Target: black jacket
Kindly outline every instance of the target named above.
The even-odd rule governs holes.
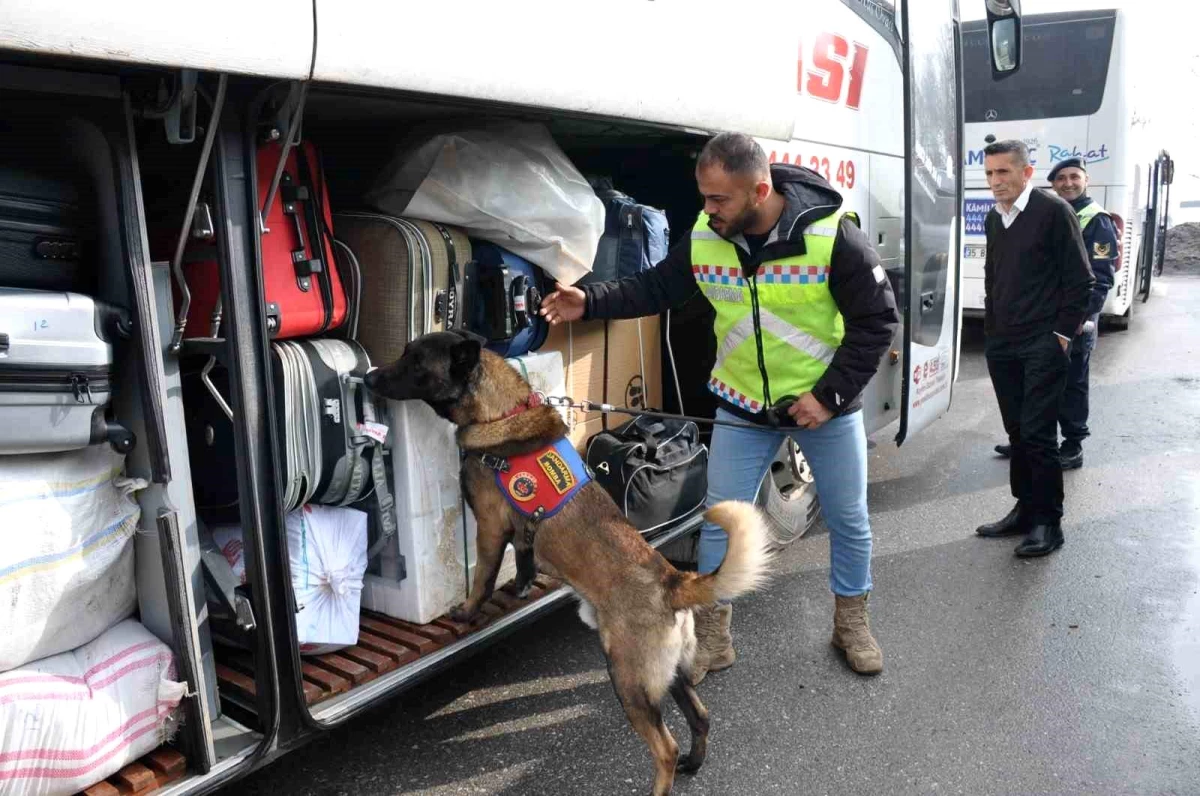
[[[985,275],[985,332],[990,337],[1019,340],[1053,332],[1071,339],[1085,320],[1094,279],[1085,251],[1077,215],[1069,204],[1052,192],[1034,189],[1024,210],[1018,214],[1011,227],[1005,230],[997,205],[985,218],[986,244]]]
[[[1082,232],[1085,247],[1095,279],[1089,300],[1087,313],[1089,317],[1100,312],[1115,281],[1114,267],[1119,245],[1115,224],[1108,215],[1097,215]],[[1077,213],[1094,201],[1090,197],[1084,196],[1069,203]]]
[[[829,289],[844,319],[844,337],[827,369],[813,389],[814,396],[834,414],[845,414],[861,408],[861,393],[875,373],[884,353],[888,350],[900,320],[891,286],[863,231],[850,219],[843,218],[834,242],[829,273]],[[693,297],[699,289],[693,276],[689,236],[680,240],[654,268],[621,280],[580,286],[586,296],[585,318],[632,318],[659,314]],[[752,279],[762,261],[803,254],[806,250],[802,233],[807,226],[841,208],[842,197],[814,171],[789,164],[773,164],[771,170],[774,187],[786,200],[786,208],[764,247],[752,258],[742,238],[734,240],[745,275]],[[741,417],[754,417],[730,403],[722,401],[723,407]]]

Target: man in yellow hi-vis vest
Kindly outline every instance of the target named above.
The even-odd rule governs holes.
[[[835,596],[833,644],[845,652],[847,663],[856,673],[875,674],[882,670],[882,651],[870,631],[865,602],[872,587],[870,564],[872,540],[867,508],[867,451],[860,396],[892,342],[900,318],[891,286],[854,215],[842,208],[842,197],[814,171],[789,164],[771,164],[753,137],[723,133],[710,141],[697,159],[696,180],[705,205],[688,237],[681,239],[655,267],[617,281],[560,287],[543,301],[541,313],[552,323],[594,318],[629,318],[660,314],[701,292],[715,308],[716,357],[708,386],[718,399],[717,418],[759,424],[762,430],[717,425],[713,431],[708,471],[708,506],[727,499],[752,500],[786,434],[796,440],[810,466],[831,537],[831,588]],[[730,603],[718,603],[696,611],[698,650],[693,680],[733,664]],[[713,571],[724,558],[727,537],[716,525],[706,524],[700,531],[699,572]],[[774,427],[767,422],[767,410],[783,403],[794,426]]]

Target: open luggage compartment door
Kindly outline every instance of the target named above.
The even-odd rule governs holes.
[[[905,39],[906,201],[907,218],[904,289],[897,298],[904,315],[903,398],[897,444],[923,429],[949,409],[957,366],[960,330],[960,212],[963,202],[961,151],[962,86],[957,77],[958,21],[926,3],[904,4]]]

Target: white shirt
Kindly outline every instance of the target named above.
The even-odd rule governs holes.
[[[1005,229],[1009,228],[1016,219],[1020,212],[1025,210],[1033,189],[1032,179],[1027,184],[1024,190],[1010,208],[1008,212],[1004,212],[997,203],[996,209],[1000,216]]]

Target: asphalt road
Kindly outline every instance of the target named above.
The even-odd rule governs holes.
[[[982,540],[972,533],[977,523],[1001,517],[1010,506],[1006,464],[990,451],[1001,438],[1001,425],[983,360],[981,334],[968,326],[954,406],[935,428],[896,449],[888,429],[877,435],[870,466],[870,504],[875,535],[873,625],[885,652],[885,673],[867,680],[850,673],[829,644],[833,600],[828,591],[828,540],[820,527],[784,553],[781,574],[769,590],[737,601],[733,622],[738,663],[699,686],[713,719],[709,759],[697,776],[677,779],[677,794],[1200,794],[1200,278],[1176,277],[1158,281],[1151,303],[1137,306],[1132,330],[1102,334],[1093,362],[1091,427],[1084,469],[1067,473],[1066,547],[1047,559],[1021,562],[1011,554],[1016,540]],[[645,747],[628,726],[610,688],[596,639],[567,608],[513,636],[430,683],[227,789],[226,794],[611,794],[648,792],[653,769]],[[687,729],[672,705],[666,719],[683,746]]]

